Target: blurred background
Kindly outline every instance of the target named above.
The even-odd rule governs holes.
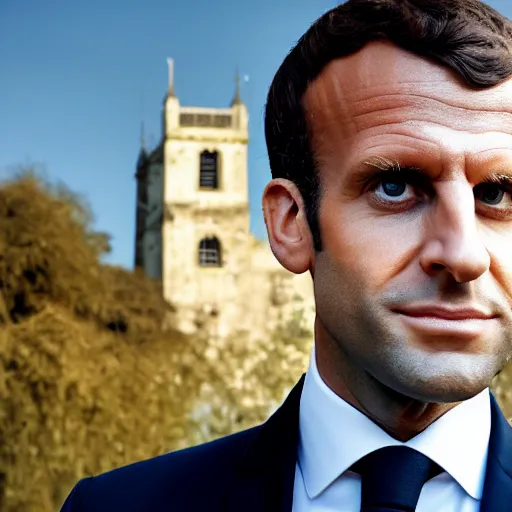
[[[75,2],[60,0],[0,0],[0,405],[0,511],[56,511],[78,478],[231,433],[266,420],[306,368],[312,341],[313,303],[309,276],[292,276],[279,267],[268,247],[259,198],[270,176],[263,130],[263,113],[268,86],[287,52],[315,19],[338,3],[331,0],[261,0],[255,3],[226,0],[123,0]],[[508,368],[496,381],[494,389],[507,415],[512,416],[512,392]],[[512,18],[512,6],[508,0],[489,0],[491,5]]]

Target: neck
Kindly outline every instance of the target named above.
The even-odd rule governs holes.
[[[391,436],[399,441],[404,442],[414,437],[451,409],[460,403],[429,403],[408,397],[384,385],[373,376],[353,363],[330,336],[322,336],[317,333],[315,345],[316,362],[320,376],[329,388],[341,398],[364,414]]]

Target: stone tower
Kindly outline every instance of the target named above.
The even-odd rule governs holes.
[[[159,146],[149,154],[142,147],[137,167],[138,190],[137,225],[135,265],[143,268],[148,276],[162,280],[164,297],[181,310],[179,317],[182,329],[186,331],[194,330],[194,322],[200,321],[201,315],[222,316],[222,324],[236,321],[234,307],[241,289],[239,279],[249,264],[250,252],[248,181],[248,112],[240,97],[238,75],[235,93],[230,107],[221,109],[181,106],[174,90],[173,62],[169,61],[169,88],[164,101],[163,136]]]
[[[267,241],[256,239],[250,232],[248,188],[248,112],[240,97],[238,77],[234,96],[229,108],[182,107],[175,93],[173,61],[169,60],[169,86],[164,100],[162,138],[156,148],[148,152],[142,143],[137,165],[137,194],[135,252],[135,266],[143,269],[147,275],[161,281],[165,298],[174,306],[176,313],[173,324],[183,331],[192,333],[202,326],[219,339],[230,334],[242,332],[254,337],[264,337],[278,325],[301,318],[305,326],[312,327],[314,317],[314,304],[311,279],[308,274],[294,275],[283,269],[273,255]]]

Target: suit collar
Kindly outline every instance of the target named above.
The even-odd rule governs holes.
[[[491,394],[491,428],[486,475],[481,506],[481,512],[499,512],[510,509],[510,505],[512,502],[512,429],[505,418],[494,397]]]

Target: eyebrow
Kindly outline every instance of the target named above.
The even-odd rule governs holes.
[[[382,172],[392,172],[423,175],[426,179],[428,177],[428,173],[419,167],[411,166],[401,166],[397,159],[380,156],[373,156],[363,161],[362,161],[358,167],[366,166],[366,173],[364,167],[359,174],[361,179],[362,180],[366,179],[367,174],[374,172],[376,168]],[[494,183],[512,188],[512,174],[508,174],[500,172],[492,172],[486,176],[481,183]]]
[[[376,168],[383,171],[397,171],[401,170],[400,163],[396,160],[380,156],[373,156],[365,160],[361,164]]]
[[[511,189],[512,189],[512,175],[505,174],[501,173],[492,173],[492,174],[488,176],[485,182],[489,182],[494,183],[505,186]]]
[[[373,156],[361,162],[362,165],[372,168],[376,168],[384,172],[414,172],[427,175],[427,172],[419,167],[413,166],[403,166],[396,160],[391,158],[379,156]]]
[[[357,183],[364,183],[370,178],[375,175],[376,170],[380,171],[380,173],[400,173],[404,175],[415,175],[426,180],[430,179],[427,172],[418,167],[410,166],[403,166],[396,160],[391,158],[379,156],[373,156],[360,162],[354,167],[355,171],[353,175]]]

